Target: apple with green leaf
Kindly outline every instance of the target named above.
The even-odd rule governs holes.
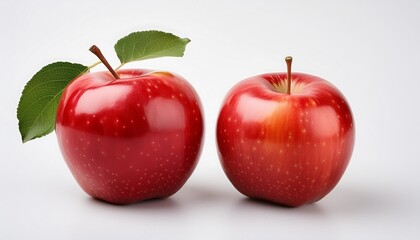
[[[291,73],[292,57],[286,57],[288,69],[287,73],[273,73],[260,75],[246,79],[234,86],[227,95],[222,105],[217,124],[217,142],[221,164],[228,178],[238,191],[249,197],[266,200],[292,207],[318,201],[330,192],[336,185],[342,176],[349,162],[353,149],[355,137],[355,130],[351,110],[345,98],[336,87],[327,81],[315,76],[301,73]]]
[[[97,47],[92,45],[91,50],[110,71],[87,73],[91,68],[101,62],[88,67],[78,64],[59,62],[48,65],[39,71],[31,80],[24,89],[18,109],[19,128],[24,142],[44,135],[55,129],[59,145],[64,158],[71,172],[82,189],[92,197],[116,204],[126,204],[147,199],[169,197],[182,187],[192,173],[197,163],[201,149],[204,129],[201,103],[197,94],[191,85],[179,75],[170,72],[139,69],[119,69],[127,62],[165,56],[182,56],[189,39],[182,39],[171,34],[157,31],[146,31],[133,33],[119,40],[114,47],[122,64],[114,71]]]

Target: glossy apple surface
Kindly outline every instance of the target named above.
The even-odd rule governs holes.
[[[291,95],[286,93],[286,73],[273,73],[256,76],[245,80],[237,84],[228,94],[223,102],[217,124],[217,140],[221,164],[228,178],[238,191],[247,196],[270,201],[289,206],[296,206],[320,200],[334,188],[342,176],[349,162],[353,149],[355,137],[355,130],[351,111],[346,100],[336,87],[324,80],[318,77],[300,73],[293,73],[291,80]]]
[[[203,119],[200,101],[192,86],[180,76],[167,72],[153,72],[149,70],[124,70],[118,72],[120,79],[116,80],[109,72],[99,72],[82,75],[71,82],[62,95],[57,112],[56,129],[59,145],[65,160],[73,175],[83,190],[92,197],[118,204],[125,204],[152,198],[161,198],[170,196],[180,189],[192,173],[198,161],[203,137]]]

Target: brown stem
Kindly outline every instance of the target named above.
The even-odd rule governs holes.
[[[287,66],[287,94],[291,95],[291,67],[293,58],[291,56],[287,56],[285,59]]]
[[[92,45],[89,49],[92,53],[96,55],[100,60],[107,68],[111,73],[114,77],[116,79],[120,79],[120,77],[118,75],[110,65],[109,63],[104,56],[101,51],[96,45]]]

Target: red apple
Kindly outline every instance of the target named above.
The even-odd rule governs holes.
[[[237,190],[248,197],[266,200],[288,206],[295,206],[318,201],[331,191],[336,185],[342,176],[349,162],[353,149],[355,137],[355,131],[352,114],[348,103],[339,90],[330,83],[318,77],[301,73],[290,74],[291,59],[287,58],[289,73],[272,73],[255,76],[238,83],[227,95],[222,105],[217,124],[217,140],[221,164],[228,178]]]
[[[92,197],[118,204],[125,204],[147,199],[169,197],[180,189],[192,173],[197,163],[201,148],[203,136],[203,117],[199,98],[191,85],[181,77],[173,73],[144,70],[122,70],[118,72],[119,79],[115,79],[110,72],[96,72],[83,75],[72,81],[64,91],[58,107],[56,123],[56,132],[61,150],[65,160],[73,175],[83,190]]]

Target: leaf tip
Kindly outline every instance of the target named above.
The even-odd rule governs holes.
[[[30,139],[25,138],[23,135],[22,137],[21,141],[22,139],[22,144],[24,144],[30,140]]]
[[[21,137],[22,144],[23,144],[31,140],[33,139],[29,137],[28,138],[28,134],[25,134],[21,129],[19,125],[19,130]]]

